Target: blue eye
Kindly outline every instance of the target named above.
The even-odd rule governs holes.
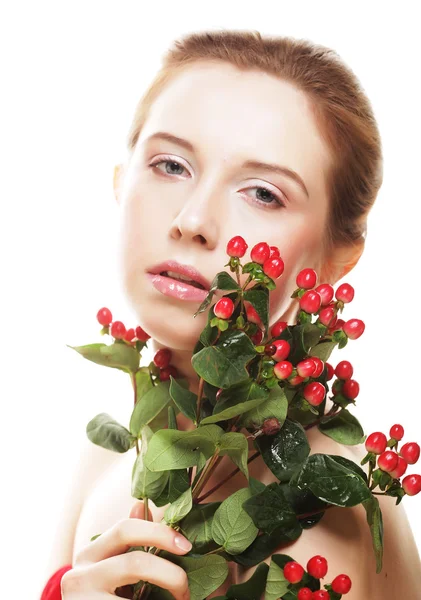
[[[263,186],[256,186],[245,189],[248,190],[255,189],[263,191],[263,199],[255,199],[254,203],[264,208],[271,210],[281,208],[285,208],[284,198],[286,197],[281,194],[277,194]],[[183,173],[173,171],[177,168],[184,170],[188,170],[178,162],[173,160],[169,157],[161,157],[160,160],[154,162],[148,165],[151,168],[156,168],[163,163],[170,166],[170,171],[166,168],[164,172],[159,169],[163,175],[179,175]]]

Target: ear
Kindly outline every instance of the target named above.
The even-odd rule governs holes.
[[[360,241],[351,246],[337,246],[332,249],[331,250],[322,266],[320,273],[320,282],[327,282],[333,285],[348,274],[355,266],[358,262],[363,252],[365,245],[364,240]]]
[[[121,164],[115,165],[114,169],[113,182],[114,193],[117,204],[121,205],[120,204],[120,200],[121,200],[120,196],[121,184],[123,176],[124,170],[124,166],[121,162]]]

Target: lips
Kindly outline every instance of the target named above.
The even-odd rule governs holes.
[[[147,273],[154,274],[159,274],[164,276],[176,278],[181,282],[192,285],[200,289],[209,291],[211,284],[199,271],[192,266],[179,263],[174,260],[169,260],[158,264],[151,268]],[[176,274],[178,274],[183,277],[177,278]],[[195,282],[193,285],[191,281]],[[168,272],[172,272],[169,275]]]

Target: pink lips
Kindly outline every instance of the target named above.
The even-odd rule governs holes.
[[[160,292],[165,295],[183,300],[197,302],[202,302],[206,297],[209,291],[200,289],[179,280],[157,274],[150,273],[146,273],[146,275],[156,289]]]

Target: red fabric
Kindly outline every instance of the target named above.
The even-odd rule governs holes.
[[[62,600],[61,589],[61,580],[65,572],[69,571],[73,566],[69,564],[61,567],[51,576],[46,585],[42,593],[40,600]]]

